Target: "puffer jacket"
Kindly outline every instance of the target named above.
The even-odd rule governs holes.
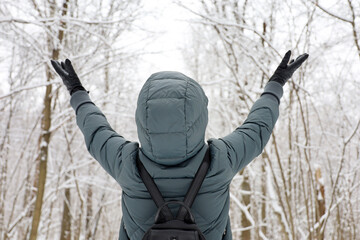
[[[136,122],[141,148],[137,142],[130,142],[113,130],[100,110],[90,99],[88,93],[84,91],[76,91],[71,98],[71,104],[76,112],[76,121],[84,136],[87,148],[90,153],[113,178],[120,184],[122,191],[122,209],[123,215],[120,228],[119,239],[140,240],[153,223],[157,208],[142,182],[136,166],[136,157],[138,153],[141,161],[154,180],[166,200],[182,200],[185,195],[206,151],[207,144],[210,148],[211,164],[205,179],[192,207],[192,212],[197,224],[204,234],[207,240],[232,239],[229,215],[229,186],[233,177],[252,160],[261,153],[271,134],[279,113],[279,100],[282,96],[282,86],[276,82],[269,82],[266,86],[263,94],[253,105],[247,118],[243,124],[228,135],[218,139],[209,139],[206,144],[204,137],[208,119],[207,105],[208,100],[201,86],[194,80],[178,72],[159,72],[153,74],[145,83],[139,95],[136,112]],[[171,210],[174,214],[179,207],[170,205]]]

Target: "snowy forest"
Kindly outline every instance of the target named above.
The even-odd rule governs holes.
[[[50,59],[61,60],[69,58],[92,99],[104,113],[114,129],[128,140],[138,141],[134,116],[138,92],[151,72],[151,63],[163,56],[171,58],[173,53],[152,44],[162,38],[167,29],[160,31],[153,29],[149,19],[158,25],[167,20],[161,13],[170,10],[177,14],[170,15],[182,26],[178,35],[184,37],[173,43],[183,67],[163,70],[178,70],[199,82],[209,98],[209,122],[205,138],[219,138],[231,132],[244,121],[250,109],[287,50],[292,50],[294,56],[309,52],[308,59],[285,86],[280,106],[280,116],[265,150],[235,177],[231,185],[231,206],[230,211],[233,239],[317,239],[360,239],[360,5],[359,0],[254,0],[201,0],[197,1],[93,0],[0,0],[0,239],[53,239],[68,240],[91,239],[118,239],[121,215],[121,188],[88,153],[83,137],[76,124],[74,112],[69,103],[69,94],[50,64]]]

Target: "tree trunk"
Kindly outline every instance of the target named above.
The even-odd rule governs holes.
[[[260,227],[261,232],[266,236],[267,231],[266,216],[266,202],[267,201],[263,200],[261,202],[261,224],[263,225],[265,225]],[[262,175],[261,176],[262,179],[261,184],[261,191],[264,198],[265,199],[266,199],[267,193],[267,188],[266,183],[267,185],[266,167],[265,162],[263,162],[261,168]]]
[[[7,191],[7,187],[6,189],[7,183],[8,161],[8,152],[9,148],[5,145],[10,145],[10,138],[9,134],[11,126],[12,119],[14,106],[13,105],[13,97],[11,97],[10,100],[9,104],[10,108],[4,136],[0,144],[0,159],[5,159],[2,161],[0,161],[0,237],[3,236],[2,239],[6,240],[7,238],[7,233],[5,225],[5,206]],[[11,76],[10,74],[10,78],[11,80]],[[11,87],[12,89],[12,85],[11,83]]]
[[[44,108],[42,112],[41,129],[41,134],[39,138],[39,145],[40,151],[36,160],[37,164],[39,164],[39,168],[37,174],[36,172],[37,178],[37,188],[35,206],[33,214],[32,225],[31,227],[30,240],[35,240],[37,237],[38,228],[40,220],[41,214],[41,210],[43,201],[43,197],[45,189],[46,177],[47,168],[48,152],[48,145],[49,147],[51,133],[49,132],[51,125],[51,106],[52,98],[51,94],[52,90],[52,86],[50,83],[46,88],[44,99]],[[47,81],[49,82],[51,78],[49,69],[47,66]]]
[[[316,212],[316,222],[319,222],[321,218],[325,213],[326,208],[325,201],[325,189],[322,176],[321,169],[319,168],[317,168],[315,172],[315,176],[317,185],[316,192],[316,198],[318,209]],[[318,230],[318,235],[317,239],[319,240],[323,240],[324,238],[324,233],[323,231],[319,231],[320,229],[319,227]]]
[[[66,187],[68,188],[65,188],[65,196],[63,208],[63,213],[62,218],[61,229],[60,240],[71,240],[71,217],[70,213],[69,204],[71,200],[70,198],[71,198],[70,188]],[[65,181],[67,181],[69,177],[66,174]]]
[[[92,197],[93,193],[92,190],[92,186],[90,185],[89,184],[87,192],[86,207],[86,228],[85,226],[86,232],[86,238],[87,240],[92,239],[92,234],[91,221],[93,213],[92,206]]]
[[[48,147],[50,143],[51,132],[49,131],[51,126],[51,116],[52,108],[51,110],[52,98],[52,85],[50,84],[46,86],[44,101],[44,107],[42,112],[41,127],[41,133],[38,141],[40,150],[36,161],[39,166],[38,171],[36,174],[37,178],[37,181],[35,181],[37,191],[36,192],[36,198],[32,221],[30,236],[30,240],[34,240],[37,239],[38,229],[40,221],[41,213],[42,209],[43,197],[45,189],[47,167],[48,155]],[[59,30],[58,37],[59,42],[61,42],[63,38],[65,23],[61,23],[61,30]],[[59,50],[54,48],[51,55],[52,59],[58,59],[59,55]],[[48,83],[53,77],[50,70],[46,65],[47,81]],[[67,12],[67,6],[68,0],[63,2],[62,15],[65,16]],[[48,36],[48,44],[49,48],[52,48],[52,36]],[[51,15],[53,15],[56,10],[53,4],[51,7]]]
[[[248,175],[246,172],[243,172],[243,175],[244,179],[241,185],[241,189],[246,192],[246,194],[242,194],[242,198],[244,205],[245,206],[246,206],[249,212],[251,212],[250,209],[250,193],[249,193],[251,189],[250,187]],[[241,224],[242,228],[246,228],[251,226],[252,225],[250,221],[249,221],[244,213],[242,213],[241,218]],[[242,239],[251,239],[251,230],[246,230],[241,233]]]

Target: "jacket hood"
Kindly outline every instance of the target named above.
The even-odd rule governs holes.
[[[153,73],[145,83],[139,94],[135,118],[137,126],[139,140],[141,145],[142,151],[148,158],[157,163],[165,165],[175,165],[180,163],[193,156],[203,147],[206,127],[208,122],[208,113],[207,108],[208,100],[202,88],[197,82],[181,73],[169,71]]]

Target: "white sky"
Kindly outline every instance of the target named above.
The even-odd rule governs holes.
[[[193,15],[178,5],[174,4],[172,0],[143,0],[144,9],[148,14],[145,18],[141,16],[141,21],[136,23],[138,26],[145,30],[158,33],[157,38],[145,47],[142,51],[149,52],[159,52],[156,54],[146,54],[145,56],[141,57],[138,63],[139,68],[138,77],[144,81],[154,72],[163,71],[178,71],[187,74],[187,70],[182,57],[181,51],[179,48],[184,46],[184,41],[190,37],[190,28],[187,20],[194,17]],[[139,45],[143,45],[144,37],[143,33],[138,35],[134,35],[128,38],[128,41],[132,42],[133,47],[138,49]],[[8,64],[2,64],[0,67],[0,79],[7,79],[7,71]],[[0,96],[8,91],[8,84],[1,84]],[[193,5],[192,0],[184,0],[181,2],[185,3]],[[2,49],[0,45],[0,52],[7,51],[9,49]]]
[[[149,52],[161,52],[157,54],[150,54],[145,56],[140,64],[141,73],[139,73],[144,80],[149,77],[152,73],[160,71],[178,71],[186,74],[186,67],[183,60],[180,48],[184,46],[184,41],[190,37],[190,28],[187,20],[193,17],[190,13],[175,4],[170,0],[153,0],[149,1],[144,1],[145,10],[155,16],[149,16],[145,19],[143,27],[152,31],[161,32],[158,38],[144,49]]]

